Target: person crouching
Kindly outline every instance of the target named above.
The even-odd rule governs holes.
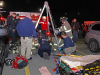
[[[63,39],[64,44],[65,45],[58,50],[61,51],[62,49],[62,53],[65,54],[76,54],[76,47],[74,43],[70,37],[68,36],[67,35],[64,31],[60,33],[62,34],[61,35]]]
[[[45,59],[49,60],[49,57],[51,53],[51,48],[50,44],[47,39],[43,38],[42,35],[40,35],[38,40],[39,42],[39,47],[38,52],[39,56],[44,58]]]

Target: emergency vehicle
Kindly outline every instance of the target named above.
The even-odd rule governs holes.
[[[31,15],[31,19],[32,21],[36,25],[37,22],[40,16],[41,13],[38,12],[14,12],[14,11],[10,11],[8,17],[11,16],[13,13],[19,14],[19,19],[21,19],[21,20],[25,18],[26,14],[30,14]],[[33,42],[33,47],[32,47],[32,51],[31,54],[37,53],[37,50],[36,49],[37,49],[38,43],[35,43]],[[15,48],[15,46],[11,46],[11,47],[9,47],[9,51],[12,51],[12,53],[14,54],[14,53],[18,53],[18,48]],[[46,16],[41,16],[41,18],[40,18],[40,23],[42,23],[42,19],[45,18],[45,20],[47,20],[47,17]],[[9,39],[9,46],[11,42],[11,38]],[[47,36],[49,36],[50,34],[49,32],[47,32]],[[17,42],[18,45],[21,43]],[[48,21],[49,21],[49,17],[48,17]],[[49,23],[49,24],[51,24]],[[36,51],[36,52],[35,51]]]
[[[21,20],[25,18],[26,14],[30,14],[31,15],[31,19],[34,24],[36,25],[37,22],[41,13],[37,12],[18,12],[10,11],[8,17],[12,15],[14,13],[19,14],[19,17]],[[42,16],[40,20],[41,22],[42,17],[45,17],[47,20],[47,17],[46,16]],[[49,21],[49,18],[48,19]]]
[[[54,62],[51,61],[54,59],[51,58],[50,62],[49,60],[47,61],[43,61],[45,60],[41,59],[37,56],[35,56],[37,57],[33,56],[33,60],[29,61],[29,62],[28,66],[25,67],[25,71],[24,69],[19,69],[21,70],[15,69],[13,67],[13,69],[10,67],[4,66],[3,74],[1,75],[40,75],[41,72],[41,75],[55,75],[56,74],[52,72],[50,67],[52,67],[53,69],[54,65],[53,66]],[[65,71],[67,71],[64,69],[68,69],[66,67],[66,65],[71,66],[66,63],[68,62],[63,61],[62,57],[61,60],[61,66],[57,67],[59,66],[56,67],[59,68],[60,75],[67,75]],[[100,67],[100,65],[99,67],[100,63],[99,65],[98,64],[97,66],[95,62],[93,66],[92,65],[93,64],[87,65],[86,70],[88,69],[89,70],[88,73],[92,73],[90,72],[95,70],[93,69],[97,68],[97,71]],[[48,10],[50,17],[51,17],[50,13],[50,9],[48,5],[48,3],[49,2],[45,1],[44,8],[45,6]],[[50,18],[53,29],[54,31],[54,26],[52,21],[52,17],[51,20]],[[83,70],[82,67],[80,71],[78,70],[79,73],[80,73],[82,72],[79,72]],[[84,75],[90,75],[92,74],[82,74]],[[79,75],[83,75],[81,74],[75,73],[77,74],[74,75],[78,74]],[[15,54],[12,54],[12,58],[14,55]],[[58,45],[58,42],[56,38],[57,43]],[[58,61],[56,64],[58,65]],[[95,64],[96,66],[97,67],[94,67]],[[54,33],[55,37],[56,37],[56,36]],[[89,59],[91,57],[90,55]],[[100,57],[99,55],[98,59]],[[64,66],[63,63],[62,62],[64,62]],[[77,56],[74,58],[75,59]],[[80,68],[76,68],[78,69],[79,69]],[[94,57],[93,55],[92,57]],[[20,62],[19,60],[18,62]],[[35,44],[35,41],[34,42]],[[83,59],[82,60],[83,62]],[[73,63],[72,64],[73,66]],[[90,67],[91,66],[93,67]],[[45,68],[46,67],[48,68]],[[49,71],[49,74],[48,73]],[[65,74],[62,74],[63,73]]]
[[[9,57],[8,56],[8,52],[7,39],[8,32],[6,27],[5,24],[5,20],[2,16],[1,12],[2,12],[4,11],[0,11],[0,75],[2,74],[3,66],[4,66],[4,62],[5,58]]]
[[[84,21],[83,31],[85,31],[87,33],[90,26],[92,26],[93,23],[97,23],[100,22],[100,21]],[[85,25],[86,25],[86,26],[85,27]]]
[[[31,15],[31,19],[34,24],[36,25],[37,22],[41,13],[37,12],[18,12],[10,11],[8,17],[10,16],[14,13],[19,14],[19,19],[21,19],[21,20],[25,18],[26,14],[30,14]],[[47,21],[47,17],[45,16],[41,16],[40,22],[41,24],[42,18],[45,18]],[[49,18],[48,16],[48,20],[49,22]],[[47,34],[48,36],[48,33]]]
[[[98,23],[100,21],[84,21],[84,25],[86,22],[86,25],[92,24],[91,25],[94,23]]]

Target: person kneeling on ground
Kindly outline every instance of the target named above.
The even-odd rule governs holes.
[[[50,44],[47,39],[43,38],[42,37],[42,33],[39,37],[38,42],[39,40],[39,48],[38,52],[39,56],[44,58],[45,59],[49,60],[49,57],[51,53],[51,48]]]
[[[59,49],[60,52],[62,49],[62,53],[65,54],[76,54],[76,47],[74,43],[70,37],[68,36],[67,35],[64,31],[61,33],[62,39],[63,37],[64,46]]]

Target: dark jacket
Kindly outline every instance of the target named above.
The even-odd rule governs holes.
[[[67,37],[63,39],[64,45],[65,46],[61,47],[62,49],[72,47],[76,46],[75,45],[74,43],[68,35]]]
[[[26,36],[24,37],[34,36],[36,39],[37,36],[35,26],[31,19],[27,17],[26,17],[22,20],[20,20],[16,28],[17,31],[20,37]]]
[[[43,39],[41,38],[38,40],[40,45],[46,45],[44,46],[49,45],[51,44],[46,40],[48,39]]]
[[[83,30],[83,26],[81,24],[79,30]]]
[[[20,20],[21,19],[15,19],[15,25],[14,25],[15,27],[15,29],[18,24]]]
[[[15,22],[15,18],[12,16],[11,16],[7,18],[7,22],[8,28],[9,26],[12,30],[13,29],[16,27],[14,26]]]
[[[72,22],[71,25],[71,27],[72,29],[75,24],[75,30],[78,31],[80,27],[80,26],[79,22],[74,22],[76,23]]]
[[[40,45],[38,52],[39,56],[42,57],[43,57],[43,52],[47,52],[50,57],[51,51],[50,47],[51,49],[51,47],[49,42],[45,39],[40,39],[38,40]]]

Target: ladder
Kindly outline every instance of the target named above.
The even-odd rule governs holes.
[[[55,36],[58,48],[59,49],[60,48],[59,45],[58,40],[56,34],[54,30],[55,30],[54,25],[52,20],[51,11],[50,13],[50,8],[47,1],[45,1],[44,4],[43,8],[40,15],[35,27],[36,29],[38,25],[38,24],[43,13],[45,8],[46,8],[47,16],[47,25],[48,23],[48,15],[50,18],[51,24],[54,32],[54,36]],[[48,32],[49,30],[49,24],[48,26]]]

